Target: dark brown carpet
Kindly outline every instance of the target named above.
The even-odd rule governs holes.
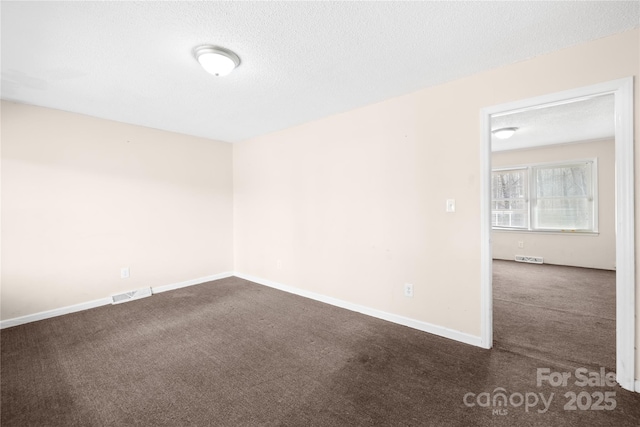
[[[233,278],[160,294],[116,306],[108,306],[2,330],[1,335],[1,426],[112,426],[131,425],[186,426],[369,426],[576,425],[640,426],[640,395],[614,387],[536,387],[536,368],[550,368],[552,372],[568,370],[566,361],[541,360],[506,348],[484,350]],[[492,393],[498,386],[506,389],[509,396],[519,393],[543,393],[546,398],[555,393],[548,412],[538,413],[543,404],[525,410],[524,406],[494,407],[468,407],[462,402],[466,393]],[[566,391],[582,392],[615,392],[615,410],[564,410]],[[494,414],[493,409],[507,409],[506,415]]]
[[[494,264],[494,339],[496,348],[500,348],[545,360],[555,360],[572,366],[603,367],[615,372],[616,364],[615,350],[616,342],[616,326],[615,271],[551,265],[539,265],[495,260]]]

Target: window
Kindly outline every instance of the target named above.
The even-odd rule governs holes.
[[[544,164],[492,170],[492,226],[497,229],[505,229],[539,231],[580,231],[593,232],[597,231],[596,174],[596,159],[592,160],[558,164]]]
[[[520,228],[528,228],[529,221],[528,204],[528,188],[527,179],[528,173],[527,169],[513,169],[511,170],[494,171],[492,177],[492,225],[497,227]]]

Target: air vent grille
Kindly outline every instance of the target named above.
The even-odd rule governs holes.
[[[530,263],[539,264],[543,264],[543,257],[534,257],[530,256],[516,255],[515,257],[515,261],[520,262]]]
[[[112,304],[117,304],[133,300],[142,298],[147,297],[152,295],[150,286],[149,288],[145,288],[131,291],[120,294],[112,295]]]

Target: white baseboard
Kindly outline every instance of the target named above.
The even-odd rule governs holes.
[[[235,276],[255,283],[270,287],[332,305],[402,325],[443,337],[464,343],[480,347],[481,345],[481,337],[472,335],[426,322],[421,321],[363,306],[290,286],[281,284],[273,281],[241,273],[235,272]]]
[[[73,305],[37,313],[6,320],[0,321],[0,329],[1,329],[46,319],[76,312],[111,304],[113,300],[109,297]]]
[[[211,281],[217,280],[234,276],[233,272],[224,272],[218,274],[207,276],[178,283],[160,286],[156,286],[152,287],[152,294],[155,294],[186,287],[204,283]]]
[[[112,298],[108,297],[73,305],[37,313],[6,320],[0,321],[0,329],[2,329],[45,319],[59,316],[111,304],[112,304]],[[151,288],[153,294],[159,293],[172,290],[203,283],[224,278],[232,277],[234,273],[226,272],[172,284],[166,285]]]
[[[639,393],[640,393],[640,380],[635,380],[635,391]]]

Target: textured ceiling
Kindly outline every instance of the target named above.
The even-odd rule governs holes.
[[[166,130],[232,142],[278,130],[475,73],[640,26],[640,2],[624,2],[256,2],[1,2],[2,98]],[[196,46],[209,43],[229,48],[240,56],[242,63],[231,75],[219,79],[205,73],[191,54]]]
[[[491,126],[492,130],[508,127],[518,127],[517,131],[510,139],[502,140],[492,137],[492,151],[499,151],[519,149],[547,145],[569,143],[608,138],[613,138],[615,134],[614,114],[615,110],[613,94],[608,94],[558,105],[492,117]]]

